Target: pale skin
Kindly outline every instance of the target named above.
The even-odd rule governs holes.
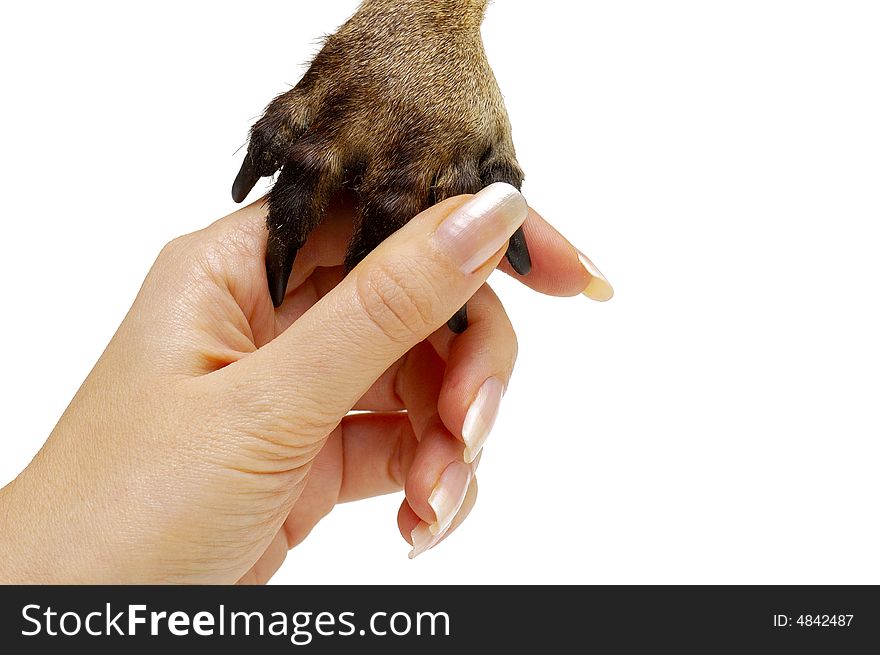
[[[467,205],[469,197],[453,198],[424,212],[385,242],[347,276],[341,266],[351,231],[352,202],[341,196],[298,256],[283,305],[276,310],[268,294],[263,256],[266,248],[265,209],[260,201],[200,231],[171,241],[158,257],[126,318],[33,462],[0,493],[0,583],[266,583],[279,568],[287,555],[336,504],[405,490],[397,522],[407,542],[418,525],[438,519],[428,499],[450,462],[464,462],[463,423],[480,386],[491,376],[509,382],[517,352],[516,336],[500,301],[484,281],[497,265],[510,272],[501,247],[474,272],[463,271],[437,236],[438,225]],[[544,294],[574,297],[594,281],[573,246],[532,210],[522,209],[535,267],[523,283]],[[467,301],[471,326],[460,336],[448,331],[445,320]],[[447,536],[467,517],[478,495],[475,475]],[[382,280],[405,280],[389,292]]]

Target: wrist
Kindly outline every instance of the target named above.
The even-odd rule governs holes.
[[[24,571],[25,567],[22,556],[23,547],[14,497],[21,475],[0,490],[0,584],[6,585],[26,582]]]
[[[95,536],[90,539],[81,533],[81,524],[74,519],[74,514],[65,502],[74,498],[75,494],[55,493],[52,485],[45,484],[47,472],[44,468],[47,458],[45,448],[14,481],[0,490],[0,584],[63,584],[96,581],[93,569],[95,564],[103,561],[99,554],[89,547]]]

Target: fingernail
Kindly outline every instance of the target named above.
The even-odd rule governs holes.
[[[490,434],[498,414],[504,390],[503,384],[497,377],[491,377],[483,383],[467,412],[462,429],[462,437],[466,445],[464,453],[464,461],[469,464],[477,458]]]
[[[473,479],[475,466],[466,465],[459,462],[454,462],[447,467],[433,491],[428,501],[435,513],[436,523],[430,524],[422,520],[411,533],[412,548],[408,558],[413,559],[434,547],[444,539],[454,520],[464,504]]]
[[[445,535],[446,531],[436,535],[431,533],[429,524],[423,521],[411,532],[412,543],[413,547],[409,554],[409,559],[413,559],[424,553],[431,549],[441,541]]]
[[[490,258],[503,248],[513,234],[524,222],[528,213],[528,206],[523,196],[513,186],[502,183],[495,183],[482,190],[469,201],[444,220],[434,233],[439,246],[447,252],[465,274],[470,274],[481,268]]]
[[[578,250],[578,258],[582,266],[591,279],[582,293],[587,297],[593,300],[601,302],[605,302],[611,299],[614,295],[614,291],[611,285],[595,264],[584,254]]]
[[[459,462],[453,462],[445,470],[428,500],[429,504],[435,512],[436,522],[430,525],[431,534],[436,535],[444,533],[449,527],[464,502],[473,474],[472,466]]]

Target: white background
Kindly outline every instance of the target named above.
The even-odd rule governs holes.
[[[490,7],[484,29],[487,50],[508,102],[530,202],[604,269],[618,293],[609,305],[538,297],[499,275],[494,280],[520,333],[519,369],[480,468],[481,498],[467,523],[438,549],[411,563],[395,524],[398,496],[341,507],[291,556],[275,581],[293,583],[579,582],[584,583],[880,583],[880,445],[880,360],[878,302],[880,230],[880,17],[876,2],[752,1],[502,1]],[[297,81],[321,34],[331,31],[355,9],[356,1],[224,2],[23,2],[5,4],[0,19],[2,234],[2,345],[0,481],[9,481],[33,456],[118,325],[162,244],[234,210],[229,194],[249,125],[272,97]]]

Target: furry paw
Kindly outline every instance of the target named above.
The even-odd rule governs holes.
[[[479,28],[487,0],[455,0],[438,9],[420,0],[370,0],[335,34],[328,38],[301,81],[291,90],[275,98],[251,130],[248,151],[232,189],[234,201],[241,203],[259,179],[281,171],[268,197],[267,277],[273,304],[281,305],[296,255],[323,216],[332,194],[345,185],[358,194],[359,209],[345,263],[351,268],[392,233],[429,206],[452,196],[474,193],[493,182],[506,182],[520,189],[524,177],[516,158],[509,121],[498,85],[485,56]],[[532,264],[522,230],[511,239],[507,256],[515,272],[527,275]],[[464,308],[449,323],[458,332],[468,325]]]

